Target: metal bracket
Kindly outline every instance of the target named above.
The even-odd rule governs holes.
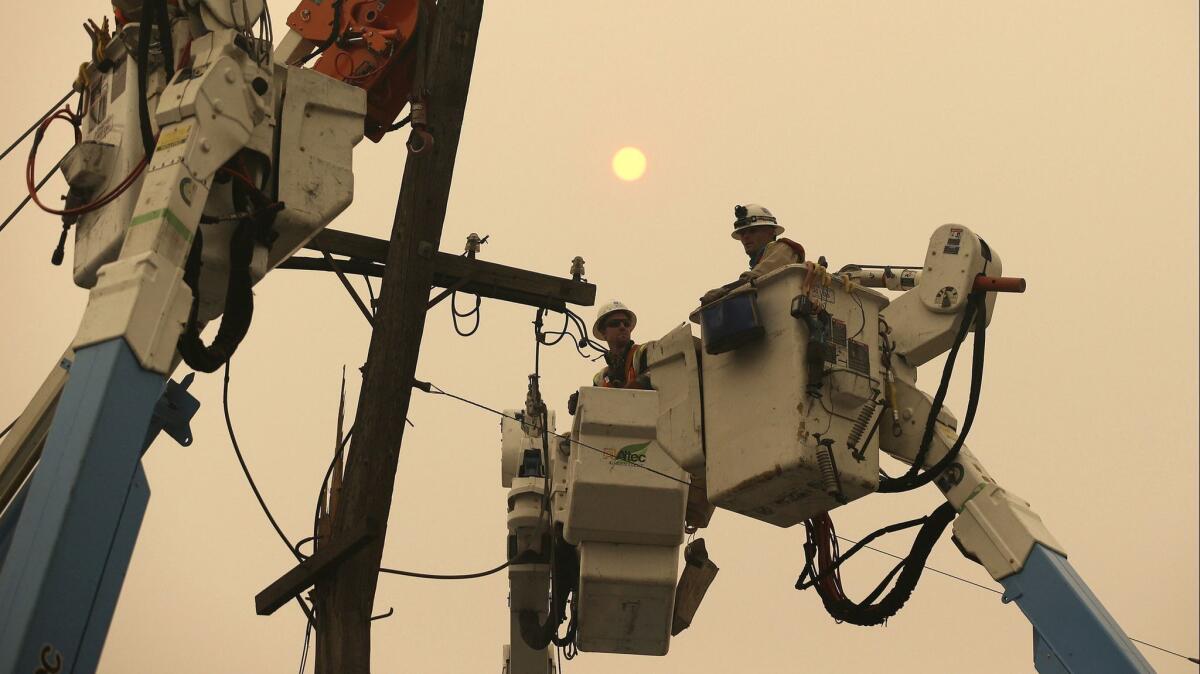
[[[190,446],[193,440],[190,421],[200,407],[200,402],[187,391],[195,377],[195,373],[188,373],[178,383],[173,380],[168,380],[163,395],[156,403],[154,410],[150,429],[151,437],[160,430],[166,433],[183,447]]]

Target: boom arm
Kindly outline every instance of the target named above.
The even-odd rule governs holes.
[[[1033,626],[1035,666],[1039,672],[1153,672],[1152,668],[1068,561],[1065,548],[1056,540],[1027,502],[1006,490],[989,475],[977,458],[964,446],[955,459],[934,482],[959,514],[953,523],[953,540],[964,556],[982,565],[1005,588],[1004,603],[1015,602]],[[912,464],[932,401],[909,380],[901,380],[895,388],[900,421],[887,414],[881,432],[881,450],[904,462]],[[957,439],[954,418],[945,411],[940,416],[925,464],[930,467],[942,458]]]

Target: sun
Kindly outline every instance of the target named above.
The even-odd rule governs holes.
[[[618,178],[625,181],[635,181],[642,177],[646,168],[646,158],[643,152],[635,147],[627,146],[618,150],[613,157],[612,162],[613,171]]]

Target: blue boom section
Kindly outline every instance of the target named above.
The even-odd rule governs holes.
[[[1015,601],[1033,626],[1035,667],[1040,674],[1101,674],[1154,673],[1153,669],[1067,560],[1063,556],[1036,543],[1021,572],[999,581],[1005,587],[1004,602]]]
[[[94,668],[149,494],[139,463],[155,406],[164,390],[165,376],[143,370],[124,341],[116,339],[80,349],[58,406],[39,465],[29,483],[27,495],[0,576],[0,674],[29,673],[37,670],[82,672],[85,659]]]

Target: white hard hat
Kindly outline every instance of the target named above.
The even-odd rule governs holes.
[[[637,322],[636,314],[620,301],[612,300],[601,306],[594,321],[592,331],[595,338],[602,340],[604,339],[603,329],[602,324],[610,314],[617,312],[623,312],[628,314],[630,318],[630,331],[636,326]]]
[[[784,228],[778,224],[776,217],[766,208],[758,204],[736,205],[734,210],[735,216],[734,229],[730,237],[737,239],[739,231],[753,227],[774,226],[774,235],[778,236],[784,232]]]

